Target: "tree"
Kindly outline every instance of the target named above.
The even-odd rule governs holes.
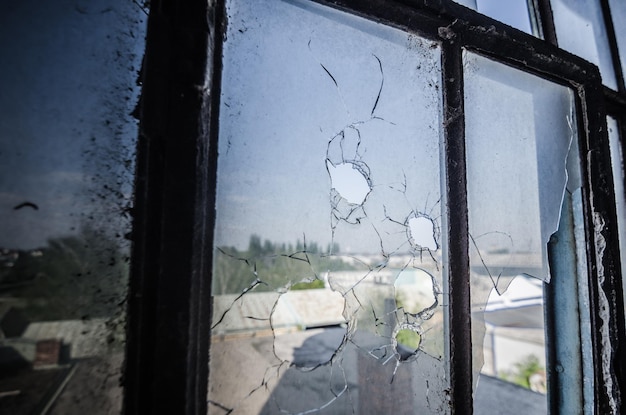
[[[514,364],[515,369],[511,371],[505,371],[500,375],[503,379],[521,386],[525,388],[531,389],[531,378],[536,375],[545,374],[545,369],[541,364],[538,357],[534,355],[529,355],[518,362]]]
[[[108,317],[122,313],[128,278],[128,257],[123,254],[117,241],[101,231],[91,228],[84,228],[79,235],[50,239],[46,247],[40,249],[38,256],[28,252],[20,252],[19,259],[7,277],[10,281],[23,282],[8,292],[13,296],[25,300],[23,312],[31,321],[64,320],[97,317]]]

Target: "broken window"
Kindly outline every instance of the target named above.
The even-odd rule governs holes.
[[[585,78],[591,74],[559,57],[569,72],[556,80],[542,79],[543,65],[556,65],[543,54],[521,52],[506,64],[498,62],[499,49],[482,53],[481,35],[515,43],[496,27],[466,26],[455,20],[424,37],[305,1],[277,1],[262,7],[249,0],[226,1],[226,27],[222,56],[215,225],[213,247],[209,413],[315,413],[406,412],[447,413],[453,405],[472,405],[477,414],[506,406],[505,396],[517,400],[517,404],[545,414],[549,408],[590,408],[596,392],[592,354],[600,350],[591,338],[588,261],[581,164],[579,127],[590,120],[579,115],[581,91],[567,76]],[[603,262],[602,231],[596,231],[597,253]],[[454,289],[470,281],[470,293],[453,295]],[[603,219],[597,216],[593,226],[603,230]],[[570,391],[570,403],[564,402],[564,390]],[[456,41],[472,43],[464,50]],[[515,392],[514,382],[527,388]]]
[[[304,1],[275,1],[270,6],[253,1],[233,0],[227,2],[228,27],[224,44],[213,281],[214,305],[211,331],[209,413],[405,413],[412,411],[446,414],[448,408],[444,319],[445,237],[442,233],[441,112],[441,48],[432,41]]]
[[[101,0],[95,1],[2,3],[0,14],[0,77],[2,85],[0,96],[0,414],[119,414],[122,407],[121,373],[125,356],[126,304],[130,248],[129,239],[137,123],[131,114],[138,99],[137,72],[141,64],[146,13],[138,3]]]
[[[623,130],[624,86],[619,49],[624,34],[616,25],[625,7],[613,0],[582,6],[581,1],[508,1],[468,0],[214,1],[206,2],[72,1],[43,5],[29,0],[5,6],[0,18],[3,87],[0,108],[0,413],[118,413],[121,409],[120,373],[123,365],[126,413],[430,413],[489,412],[620,413],[622,407],[624,315],[617,232],[623,181],[617,124]],[[136,112],[137,77],[147,5],[151,2],[148,42],[140,76],[145,86]],[[558,48],[554,24],[564,47],[600,65],[608,89],[603,87],[597,67]],[[136,127],[130,112],[141,117],[135,189],[133,185]],[[511,382],[479,375],[482,352],[487,369]],[[132,276],[126,292],[130,236],[133,240]],[[499,352],[521,347],[530,353],[515,356]],[[526,399],[546,387],[548,400]],[[502,209],[527,227],[502,219]]]
[[[544,308],[543,283],[549,283],[556,270],[549,268],[549,246],[558,254],[558,259],[552,258],[552,262],[569,258],[576,262],[575,244],[566,248],[553,245],[563,245],[563,235],[573,232],[573,225],[562,218],[573,204],[580,206],[580,180],[578,171],[577,140],[574,93],[570,89],[466,51],[464,58],[466,117],[466,140],[472,312],[475,381],[478,385],[477,397],[484,395],[480,388],[489,388],[494,381],[489,377],[477,377],[478,372],[512,381],[538,393],[527,393],[523,398],[539,412],[547,413],[545,396],[546,390],[546,354],[544,332]],[[574,274],[557,276],[576,282],[578,277]]]

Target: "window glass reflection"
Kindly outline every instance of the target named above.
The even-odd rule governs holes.
[[[10,414],[48,413],[53,414],[108,414],[121,412],[121,390],[119,383],[124,356],[125,302],[128,272],[129,243],[124,237],[130,230],[130,212],[137,124],[130,114],[137,101],[136,77],[143,51],[145,11],[132,2],[99,1],[45,2],[25,1],[3,5],[0,14],[0,50],[2,90],[0,103],[0,412]]]

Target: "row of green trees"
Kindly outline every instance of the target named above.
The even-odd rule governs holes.
[[[319,243],[311,242],[302,242],[298,240],[295,244],[275,243],[269,240],[263,240],[257,235],[251,235],[247,250],[242,251],[232,247],[218,247],[214,255],[213,278],[213,295],[240,293],[252,287],[257,291],[272,291],[304,281],[313,282],[310,287],[320,287],[323,276],[328,270],[346,270],[354,268],[330,253],[335,254],[340,250],[338,244],[328,245],[324,251]],[[306,287],[299,284],[296,289]]]
[[[120,248],[120,241],[98,230],[86,228],[77,235],[50,239],[45,247],[31,251],[15,251],[18,255],[14,262],[0,267],[0,297],[9,298],[18,301],[23,312],[30,321],[63,320],[98,317],[109,317],[122,313],[125,307],[124,303],[128,281],[128,254],[122,252],[127,248]]]
[[[339,246],[337,243],[329,244],[324,249],[316,242],[301,241],[298,239],[295,244],[291,243],[275,243],[267,239],[262,241],[261,237],[253,233],[250,238],[247,251],[248,255],[257,256],[272,255],[277,253],[286,254],[298,252],[306,252],[310,254],[326,254],[330,253],[337,254],[339,251]],[[234,248],[228,248],[231,250],[237,250]]]
[[[117,240],[95,229],[83,229],[79,235],[50,239],[47,245],[34,252],[18,251],[19,256],[12,266],[0,266],[0,296],[9,297],[20,300],[23,311],[31,321],[58,320],[114,316],[124,310],[128,273],[128,255]],[[252,234],[246,251],[230,247],[218,247],[214,254],[213,279],[214,295],[240,293],[253,286],[256,291],[270,291],[294,285],[293,289],[323,288],[323,276],[328,271],[349,270],[355,268],[334,255],[340,250],[338,244],[328,245],[324,248],[316,242],[275,243]]]

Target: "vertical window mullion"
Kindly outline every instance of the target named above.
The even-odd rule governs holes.
[[[462,51],[459,43],[452,40],[443,44],[442,51],[444,98],[444,128],[446,179],[448,206],[448,272],[448,312],[451,400],[453,413],[469,411],[473,408],[472,395],[471,301],[470,303],[468,215],[467,209],[464,110]]]
[[[543,39],[549,43],[557,46],[557,42],[556,31],[552,11],[549,0],[532,0],[535,4],[535,8],[536,12],[539,16],[539,24],[541,28],[542,32]]]
[[[623,326],[623,308],[617,296],[621,291],[621,273],[618,268],[619,254],[616,229],[617,229],[612,182],[608,140],[606,128],[603,88],[592,80],[588,85],[581,86],[579,94],[582,102],[581,115],[582,126],[580,130],[584,135],[580,137],[583,175],[584,203],[584,209],[587,232],[587,244],[590,308],[589,312],[591,320],[593,337],[594,393],[594,404],[596,413],[620,413],[621,402],[620,391],[622,373],[620,369],[623,365],[620,351],[622,347],[624,334],[619,328]]]

